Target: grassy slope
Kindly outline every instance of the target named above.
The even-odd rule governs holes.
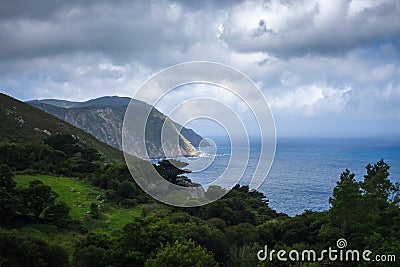
[[[62,133],[73,134],[79,137],[81,141],[98,150],[107,160],[117,162],[123,162],[123,156],[122,152],[98,140],[91,135],[37,108],[0,93],[0,138],[2,142],[15,142],[19,143],[30,142],[39,143],[48,135],[42,131],[46,130],[53,134],[58,133]]]
[[[47,176],[16,175],[15,180],[19,188],[27,187],[30,181],[37,179],[41,180],[45,184],[51,187],[55,192],[59,194],[58,201],[65,201],[71,209],[70,214],[72,218],[78,219],[84,217],[92,202],[97,202],[96,195],[105,195],[102,191],[94,187],[86,181],[80,180],[74,178]],[[123,226],[131,221],[133,217],[140,216],[141,208],[139,207],[128,209],[120,207],[109,205],[107,209],[103,210],[99,220],[84,219],[83,224],[87,227],[89,231],[102,232],[110,233],[115,230],[121,229]],[[31,224],[18,226],[17,231],[26,236],[37,237],[47,240],[51,244],[55,244],[60,245],[66,249],[70,257],[72,257],[75,241],[80,235],[76,233],[65,230],[61,230],[54,226],[47,224]],[[70,192],[73,187],[76,192]]]
[[[71,209],[70,214],[72,218],[79,219],[85,216],[86,212],[90,210],[90,205],[92,202],[97,203],[96,196],[99,195],[106,196],[103,192],[85,181],[72,178],[62,177],[44,176],[17,175],[15,178],[18,187],[27,187],[30,181],[37,179],[41,180],[46,185],[50,186],[59,196],[56,200],[61,201],[65,201]],[[108,205],[108,207],[102,211],[102,216],[100,220],[91,220],[99,222],[95,223],[88,222],[87,226],[89,230],[112,231],[120,228],[131,220],[131,218],[140,214],[140,208],[126,209],[121,207],[111,206]],[[74,192],[70,191],[73,187],[75,190]]]

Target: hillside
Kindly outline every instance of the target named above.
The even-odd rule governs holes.
[[[125,112],[131,98],[114,96],[112,97],[103,97],[83,102],[73,102],[61,100],[49,99],[28,101],[29,104],[35,106],[91,134],[100,140],[122,151],[122,128]],[[151,109],[146,137],[146,142],[149,152],[149,156],[153,158],[160,158],[164,156],[162,149],[160,137],[161,130],[168,117],[156,109],[145,103],[137,100],[132,100],[139,115],[145,110]],[[166,123],[167,131],[171,134],[171,138],[175,138],[179,135],[180,143],[180,148],[176,147],[169,147],[169,154],[176,156],[192,156],[197,155],[195,148],[203,138],[192,130],[186,128],[175,122],[168,120],[172,123]],[[143,158],[143,152],[134,149],[130,153]],[[133,131],[134,138],[138,138],[139,133]],[[167,140],[167,143],[174,144],[174,140]]]
[[[96,138],[82,130],[73,126],[58,118],[32,106],[0,93],[0,142],[33,143],[41,143],[43,139],[53,134],[61,133],[64,134],[69,134],[77,136],[80,141],[94,148],[100,152],[104,158],[112,162],[121,162],[124,160],[121,152],[114,148],[96,139]]]
[[[50,186],[59,196],[57,200],[60,201],[64,201],[71,209],[69,213],[72,218],[81,220],[87,217],[88,212],[90,209],[90,204],[98,201],[95,197],[100,196],[105,197],[106,195],[103,190],[95,187],[87,181],[65,177],[58,177],[47,175],[36,176],[26,175],[17,175],[15,179],[18,188],[27,188],[30,181],[37,179],[41,180],[46,185]],[[108,210],[103,212],[101,220],[98,220],[96,225],[94,222],[86,222],[86,226],[91,230],[97,231],[101,230],[106,232],[122,228],[125,224],[129,222],[133,216],[138,216],[140,213],[140,207],[129,208],[125,208],[114,205],[109,205]]]

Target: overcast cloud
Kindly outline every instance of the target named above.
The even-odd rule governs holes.
[[[0,0],[0,91],[22,100],[52,98],[82,101],[105,95],[132,96],[136,89],[154,73],[174,64],[195,60],[209,60],[231,65],[249,76],[260,88],[269,102],[276,120],[278,136],[343,136],[400,135],[400,2],[396,0],[328,0],[214,1],[126,1],[56,1],[44,0],[32,1]],[[160,104],[160,108],[176,105],[180,98],[168,98],[170,102]],[[206,131],[198,129],[203,134],[213,134]]]

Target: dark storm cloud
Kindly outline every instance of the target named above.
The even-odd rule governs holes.
[[[178,3],[186,7],[196,10],[207,9],[211,8],[212,9],[227,9],[239,3],[241,3],[245,1],[243,0],[203,0],[198,1],[178,0],[173,0],[173,2]]]
[[[69,9],[72,7],[79,7],[81,8],[93,6],[95,4],[106,3],[110,1],[104,0],[87,0],[83,1],[79,0],[59,1],[49,0],[38,0],[34,1],[18,0],[2,0],[0,3],[0,18],[3,19],[18,18],[33,19],[42,20],[46,20],[50,17],[57,16],[57,12],[61,12],[65,9]],[[129,2],[129,0],[112,0],[113,5],[117,5]]]
[[[389,40],[399,42],[400,38],[400,2],[395,0],[378,3],[377,5],[367,6],[361,9],[357,7],[358,3],[353,3],[349,0],[338,0],[336,1],[293,1],[289,2],[275,1],[265,4],[258,2],[247,2],[236,7],[236,11],[224,22],[224,32],[221,38],[233,49],[243,52],[261,51],[281,57],[301,56],[307,54],[319,54],[332,56],[346,53],[350,50],[367,47],[376,43]],[[253,19],[243,23],[243,17],[247,17],[252,10],[258,10],[254,15]],[[373,2],[364,1],[364,4]],[[259,28],[261,23],[264,28]]]
[[[101,53],[111,57],[120,62],[132,60],[152,61],[158,53],[154,52],[179,47],[180,51],[187,49],[187,44],[196,40],[196,36],[185,28],[185,20],[179,6],[173,6],[164,1],[155,6],[149,1],[142,1],[98,2],[72,3],[55,5],[50,3],[47,7],[47,1],[41,2],[35,0],[35,5],[30,4],[26,6],[21,3],[9,4],[3,4],[3,12],[0,27],[0,39],[6,41],[0,43],[0,58],[12,60],[34,57],[43,57],[61,54],[67,54],[76,52]],[[44,9],[38,8],[43,5]]]

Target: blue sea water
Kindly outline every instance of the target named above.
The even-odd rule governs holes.
[[[305,210],[321,211],[329,208],[329,199],[341,173],[347,168],[356,175],[356,180],[362,180],[365,170],[365,166],[369,163],[373,164],[382,159],[391,166],[390,173],[390,179],[394,182],[400,182],[400,138],[345,139],[341,138],[334,139],[320,138],[278,138],[277,143],[275,157],[270,172],[258,190],[264,193],[269,200],[270,206],[279,212],[283,212],[291,216],[301,213]],[[231,147],[226,139],[213,138],[217,145],[216,156],[210,166],[202,171],[192,173],[187,176],[194,181],[203,184],[207,184],[223,173],[229,162]],[[240,184],[248,184],[257,165],[260,152],[260,146],[258,140],[251,142],[248,165]],[[188,170],[195,166],[189,162]],[[247,154],[243,153],[243,159],[247,158]]]

